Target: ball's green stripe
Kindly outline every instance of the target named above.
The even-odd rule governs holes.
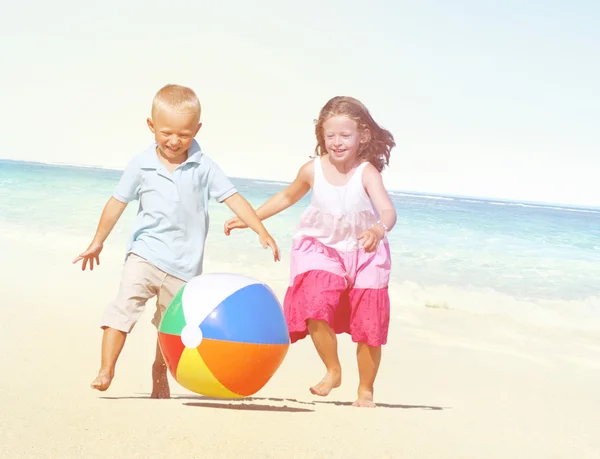
[[[159,327],[159,332],[175,335],[180,335],[186,324],[185,317],[183,313],[182,296],[183,292],[187,285],[184,285],[175,296],[165,312]]]

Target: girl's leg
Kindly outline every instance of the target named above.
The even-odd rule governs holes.
[[[365,343],[358,343],[357,348],[357,357],[359,376],[358,398],[353,404],[353,406],[374,408],[376,406],[374,402],[374,384],[381,360],[381,346],[376,347],[370,346]]]
[[[355,283],[349,294],[350,306],[352,313],[350,327],[352,339],[357,343],[357,359],[359,375],[358,397],[352,406],[374,408],[374,383],[379,369],[382,351],[381,346],[386,344],[388,335],[390,319],[390,301],[388,287],[391,265],[391,259],[389,246],[385,240],[379,247],[375,253],[360,252],[357,265],[361,266],[361,270],[357,272]]]
[[[331,328],[326,321],[309,319],[307,322],[309,332],[318,353],[326,367],[326,374],[320,382],[310,388],[312,394],[322,396],[327,396],[333,388],[338,388],[341,384],[341,367],[338,356],[337,347],[337,338],[335,333]]]

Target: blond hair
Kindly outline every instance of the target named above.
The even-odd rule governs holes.
[[[199,121],[201,112],[201,107],[199,99],[193,90],[184,86],[173,84],[169,84],[162,87],[156,94],[152,103],[152,116],[154,117],[156,111],[161,109],[167,107],[179,112],[186,112],[196,114]]]

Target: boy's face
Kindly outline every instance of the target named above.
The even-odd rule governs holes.
[[[163,107],[158,109],[153,113],[152,118],[148,118],[147,123],[150,129],[154,133],[155,138],[160,154],[169,160],[174,160],[187,153],[195,136],[203,123],[199,122],[197,113],[185,112],[178,112],[168,107]]]

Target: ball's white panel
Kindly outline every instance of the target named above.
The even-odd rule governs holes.
[[[236,291],[249,285],[262,283],[257,280],[247,276],[229,273],[208,273],[197,276],[191,279],[186,285],[182,295],[182,306],[187,325],[193,327],[197,328],[212,311],[225,299]]]
[[[183,329],[181,333],[181,339],[186,348],[197,348],[200,344],[203,337],[201,329],[197,326],[187,324]]]

